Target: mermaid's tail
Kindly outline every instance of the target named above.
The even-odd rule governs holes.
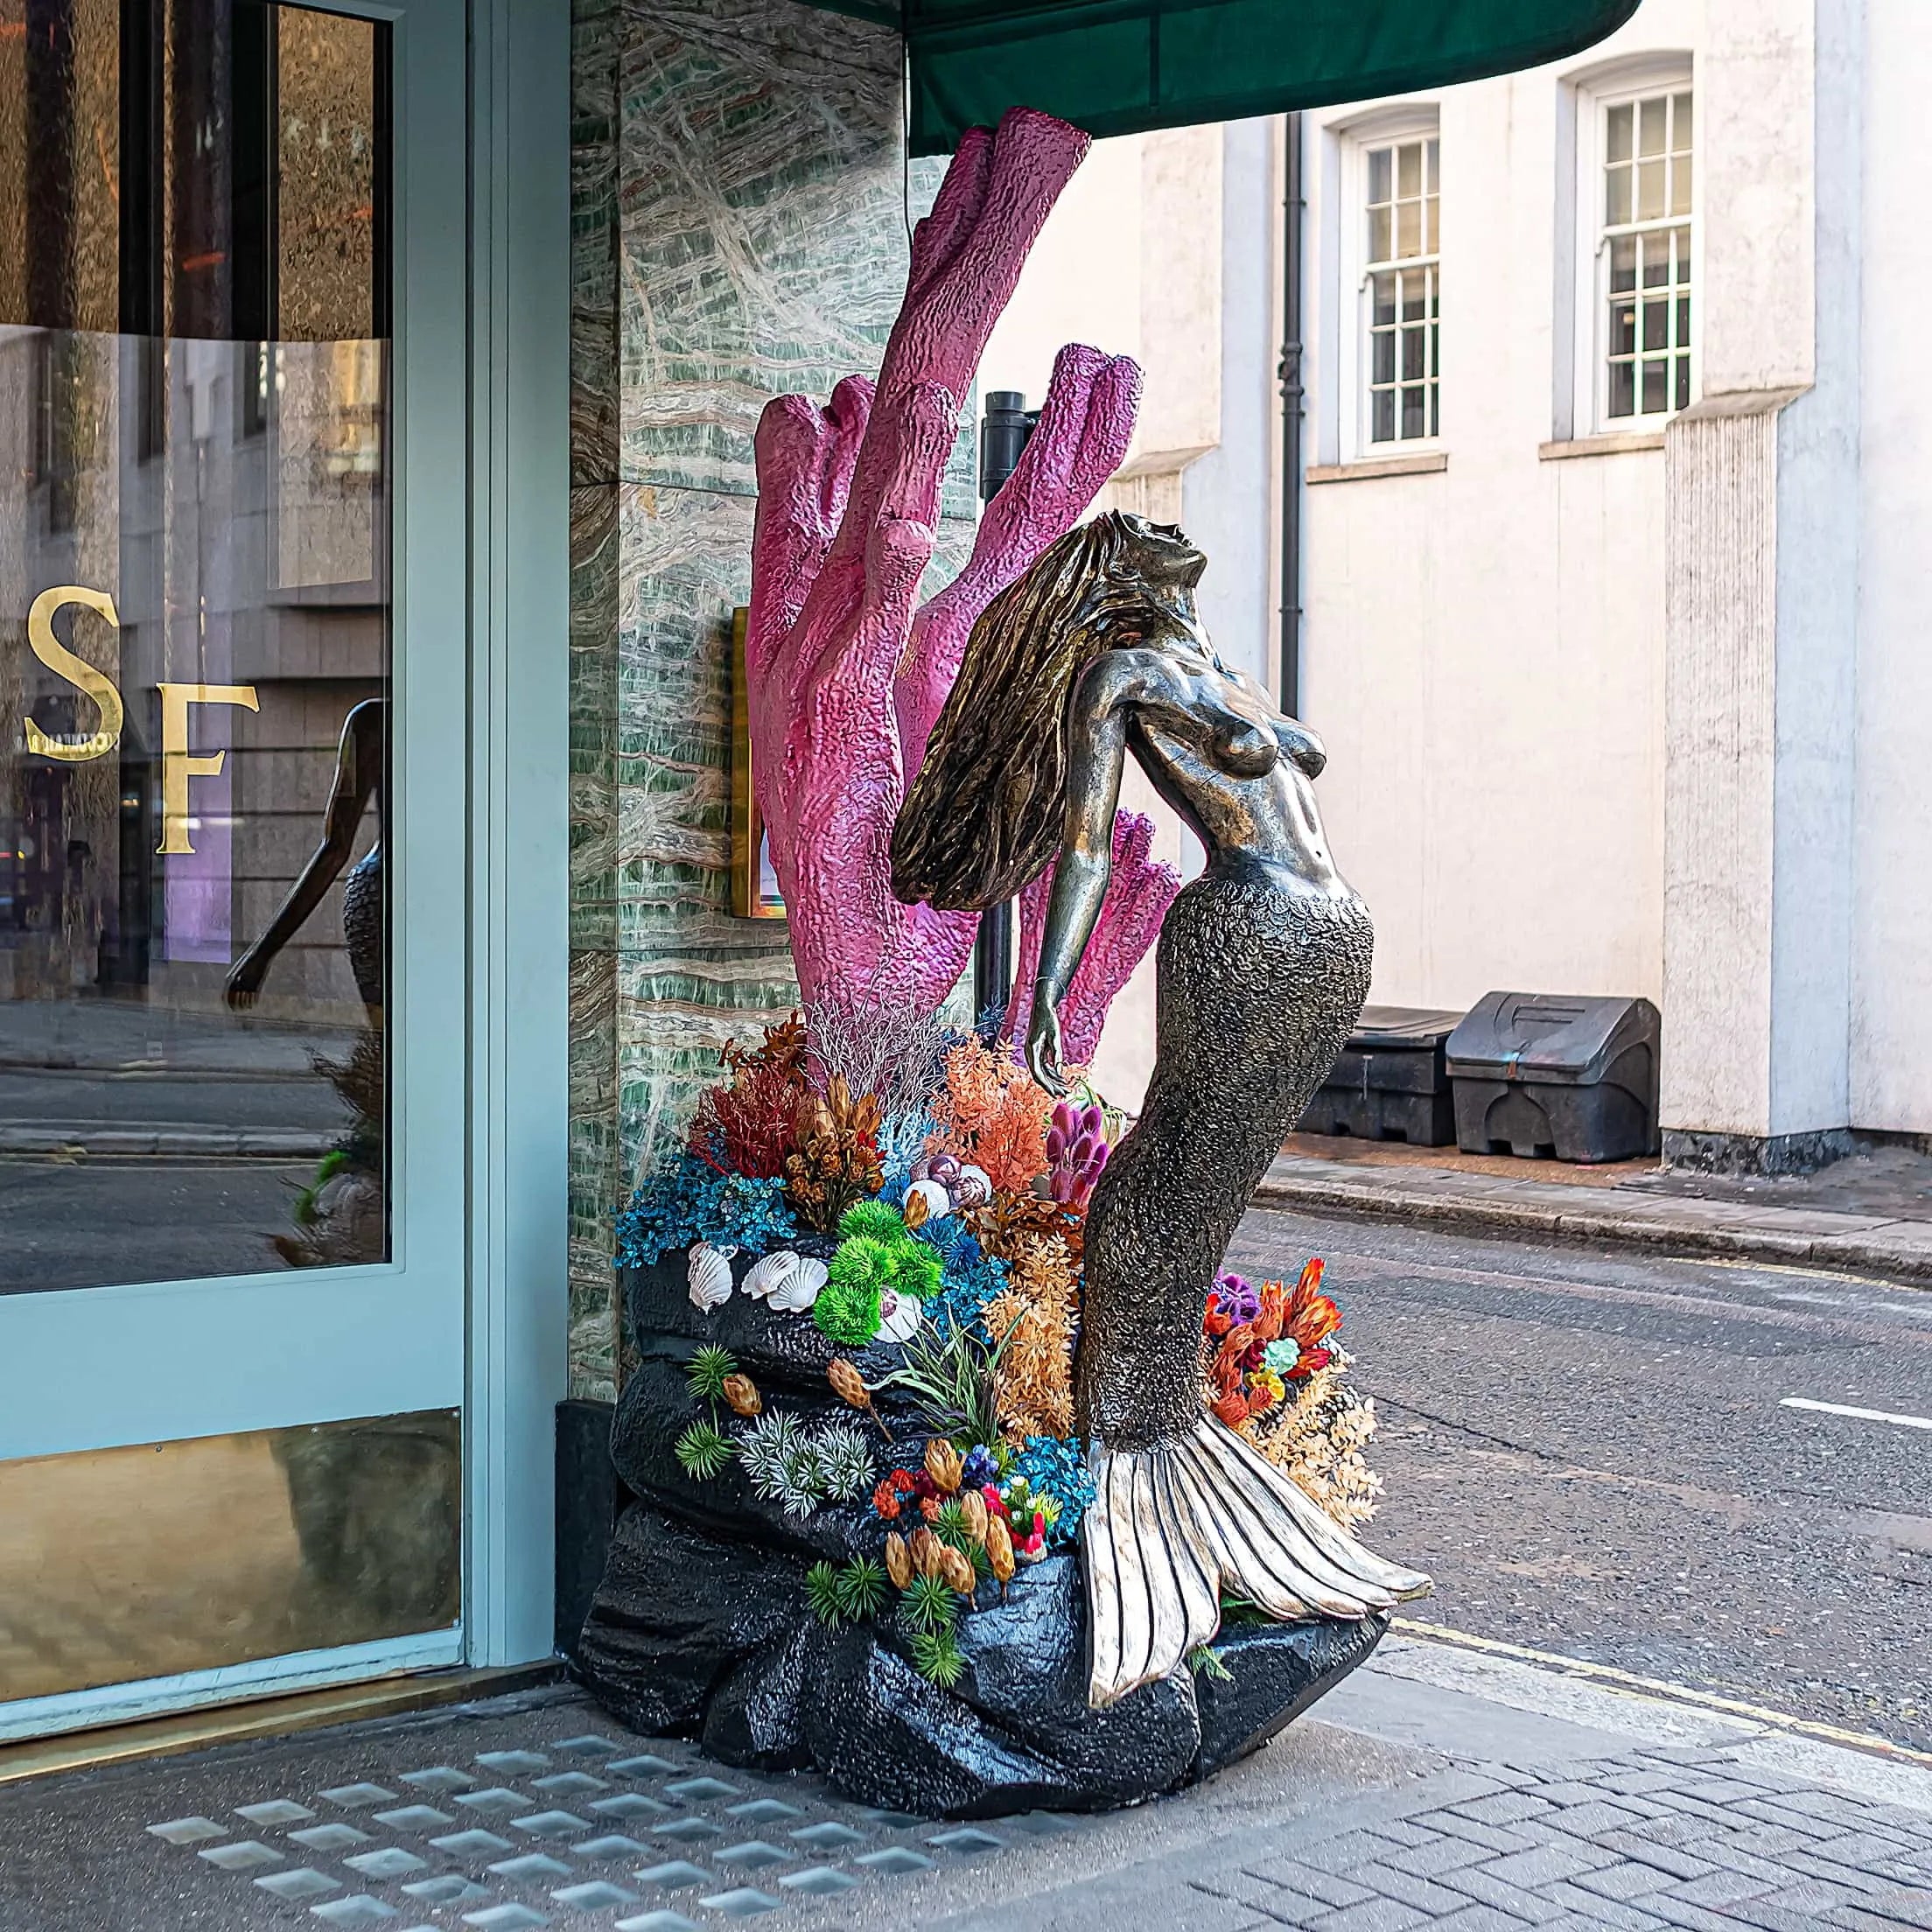
[[[1331,1521],[1293,1481],[1218,1421],[1204,1414],[1182,1438],[1144,1449],[1095,1450],[1096,1500],[1083,1518],[1082,1533],[1091,1637],[1090,1706],[1099,1708],[1172,1673],[1194,1648],[1208,1642],[1220,1628],[1223,1585],[1284,1622],[1321,1616],[1354,1620],[1431,1592],[1431,1579],[1377,1558]]]

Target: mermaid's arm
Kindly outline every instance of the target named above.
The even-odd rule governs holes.
[[[1165,675],[1165,665],[1156,653],[1119,649],[1097,659],[1082,676],[1069,704],[1068,800],[1061,846],[1045,921],[1029,1026],[1026,1058],[1035,1079],[1054,1094],[1066,1090],[1060,1068],[1059,1008],[1095,928],[1110,878],[1112,839],[1125,758],[1128,708]]]

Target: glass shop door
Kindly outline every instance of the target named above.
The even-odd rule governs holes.
[[[192,1703],[457,1661],[461,1655],[465,1302],[466,676],[463,9],[443,0],[355,11],[258,0],[0,0],[0,1737],[38,1733]]]

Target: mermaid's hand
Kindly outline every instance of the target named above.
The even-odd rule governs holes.
[[[1059,999],[1044,985],[1037,987],[1031,1013],[1026,1049],[1026,1061],[1033,1079],[1050,1094],[1064,1096],[1068,1087],[1060,1068],[1061,1045]]]

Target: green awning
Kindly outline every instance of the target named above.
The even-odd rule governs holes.
[[[915,155],[949,152],[966,127],[995,124],[1006,108],[1025,104],[1046,110],[1100,136],[1256,116],[1454,84],[1562,59],[1605,37],[1632,15],[1639,0],[819,0],[819,4],[901,26],[909,48],[911,150]]]

